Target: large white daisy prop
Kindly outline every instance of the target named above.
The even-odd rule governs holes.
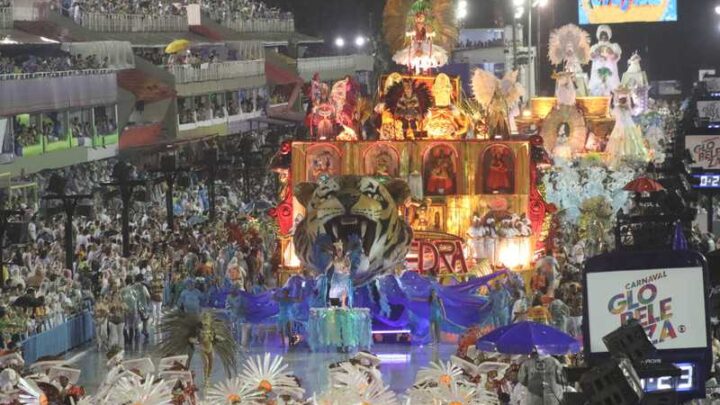
[[[272,393],[278,396],[286,395],[296,398],[301,398],[304,394],[304,389],[300,387],[289,371],[287,364],[284,364],[282,356],[273,356],[269,353],[266,353],[263,358],[259,356],[249,358],[243,367],[240,377],[247,384],[256,389],[262,394],[268,395]]]
[[[256,400],[261,399],[261,394],[257,391],[256,387],[250,385],[238,377],[237,377],[218,383],[208,390],[205,401],[207,405],[237,405],[254,404]]]
[[[108,396],[107,401],[110,405],[170,405],[172,400],[172,394],[171,389],[168,385],[161,382],[156,383],[154,376],[150,376],[145,379],[145,382],[140,383],[138,379],[125,377],[121,378],[113,388]]]
[[[447,363],[441,362],[432,362],[429,367],[425,367],[421,369],[416,376],[415,385],[420,386],[427,385],[448,387],[461,381],[463,372],[461,369],[449,361]]]
[[[18,382],[18,387],[23,392],[19,396],[19,402],[24,405],[48,405],[48,399],[47,397],[34,381],[28,379],[20,378]]]

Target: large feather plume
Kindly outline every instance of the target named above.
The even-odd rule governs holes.
[[[474,97],[481,105],[486,110],[495,92],[499,88],[500,82],[494,74],[481,69],[476,69],[473,73],[471,80],[471,85]]]
[[[164,357],[188,353],[192,350],[191,341],[199,340],[202,327],[202,316],[197,314],[190,314],[180,311],[175,311],[164,316],[161,326],[161,331],[164,338],[159,347],[159,354]],[[227,376],[231,376],[236,371],[236,342],[226,323],[218,317],[213,315],[212,327],[215,337],[213,344],[214,351],[221,360]]]
[[[553,65],[560,65],[566,61],[567,54],[567,50],[571,49],[580,64],[587,64],[590,60],[590,35],[585,31],[573,24],[568,24],[554,30],[550,35],[549,42],[549,51],[548,55],[550,60]]]
[[[411,29],[414,15],[413,8],[421,3],[427,15],[426,23],[436,35],[433,40],[434,44],[438,45],[449,51],[453,49],[456,43],[458,35],[457,25],[455,21],[455,0],[427,0],[423,1],[409,0],[388,0],[384,9],[383,24],[385,39],[392,54],[403,48],[407,45],[405,33]]]

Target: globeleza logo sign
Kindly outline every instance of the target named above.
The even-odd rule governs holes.
[[[635,319],[642,325],[653,344],[659,349],[675,349],[705,347],[706,343],[705,305],[702,267],[692,268],[650,269],[610,272],[588,273],[587,278],[588,306],[588,321],[590,336],[590,348],[592,352],[607,352],[602,337],[613,331],[631,319]]]

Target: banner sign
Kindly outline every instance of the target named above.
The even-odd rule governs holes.
[[[720,170],[720,135],[687,135],[685,138],[685,142],[686,148],[689,152],[694,162],[690,166],[693,168],[700,168],[708,170]]]
[[[633,318],[640,322],[652,342],[659,350],[674,349],[705,348],[707,344],[707,330],[705,314],[704,277],[702,267],[686,267],[682,268],[666,268],[618,271],[607,273],[600,272],[587,274],[588,316],[590,351],[595,353],[608,352],[601,338]]]
[[[641,22],[654,22],[677,21],[677,0],[578,0],[579,20],[579,24],[607,24]]]

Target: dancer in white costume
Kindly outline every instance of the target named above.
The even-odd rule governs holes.
[[[617,64],[622,54],[622,50],[618,44],[609,42],[612,37],[612,31],[608,25],[602,25],[598,27],[597,33],[598,43],[591,47],[591,53],[592,65],[589,85],[590,89],[590,94],[594,96],[610,96],[620,83]]]
[[[649,154],[644,144],[644,140],[640,129],[633,120],[631,112],[631,91],[627,87],[621,86],[614,91],[614,105],[613,114],[615,118],[615,125],[608,141],[606,149],[608,168],[615,169],[623,162],[649,162]]]

